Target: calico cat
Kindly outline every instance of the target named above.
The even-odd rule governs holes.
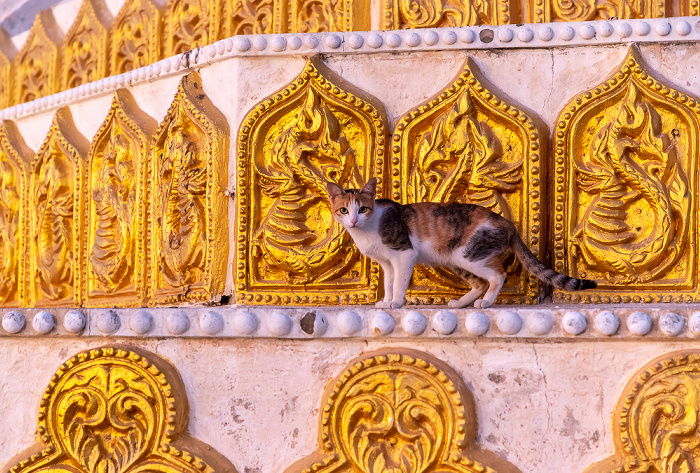
[[[470,284],[471,290],[458,300],[449,301],[448,307],[461,308],[474,303],[475,308],[487,308],[493,304],[507,277],[505,265],[513,253],[531,273],[544,282],[560,289],[579,290],[597,287],[594,281],[570,278],[546,267],[530,251],[522,241],[514,225],[506,219],[479,205],[452,203],[421,203],[402,205],[387,199],[376,199],[376,178],[372,178],[362,189],[343,189],[335,183],[328,183],[327,187],[333,216],[349,233],[361,253],[378,262],[384,270],[384,299],[375,305],[380,308],[398,308],[402,306],[415,264],[450,268]]]

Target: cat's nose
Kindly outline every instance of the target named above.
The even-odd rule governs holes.
[[[355,226],[357,222],[357,218],[354,218],[350,220],[350,222],[352,226]]]

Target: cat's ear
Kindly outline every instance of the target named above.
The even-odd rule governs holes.
[[[329,195],[331,198],[341,196],[343,193],[343,189],[339,186],[336,184],[332,182],[328,182],[327,185],[327,191]]]
[[[362,189],[361,192],[364,193],[370,194],[374,196],[376,193],[377,178],[371,178]]]

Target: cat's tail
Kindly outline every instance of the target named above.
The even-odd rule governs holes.
[[[559,273],[547,267],[537,259],[537,258],[527,247],[516,232],[514,232],[511,241],[511,246],[514,252],[525,268],[540,280],[557,288],[570,291],[577,290],[591,289],[596,287],[597,283],[591,280],[572,278]]]

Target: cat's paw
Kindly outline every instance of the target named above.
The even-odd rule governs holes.
[[[460,301],[459,299],[454,299],[456,300],[450,300],[447,305],[449,309],[450,308],[463,308],[464,306]]]
[[[384,309],[389,308],[391,308],[392,302],[380,301],[378,301],[375,305],[376,308]]]
[[[394,309],[398,309],[402,307],[404,304],[404,302],[391,302],[390,304],[390,308]]]
[[[484,309],[492,306],[494,302],[490,302],[483,299],[480,299],[474,302],[474,306],[475,308]]]

